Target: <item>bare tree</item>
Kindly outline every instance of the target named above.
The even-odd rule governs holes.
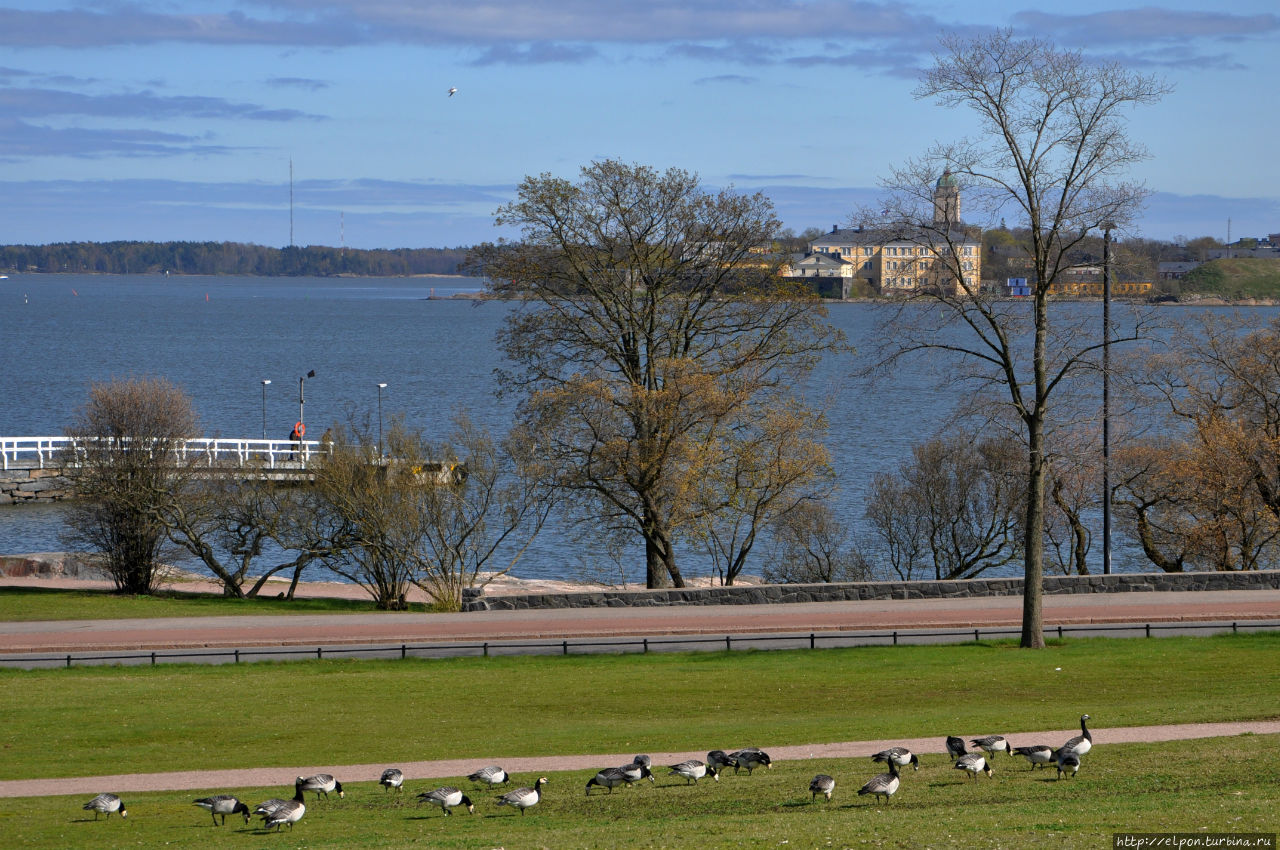
[[[184,455],[183,441],[199,436],[199,422],[188,395],[162,378],[139,378],[92,384],[87,402],[66,434],[75,441],[63,463],[78,497],[67,512],[68,540],[101,553],[118,591],[146,595],[155,589],[165,535],[164,517],[188,482],[195,459]]]
[[[705,473],[690,483],[695,491],[691,499],[684,500],[695,515],[689,531],[709,557],[723,585],[731,585],[744,569],[760,533],[780,517],[797,509],[803,504],[827,498],[835,485],[827,450],[818,440],[825,430],[825,419],[805,406],[786,402],[726,429],[725,439],[706,443],[699,449],[715,455],[693,464]]]
[[[941,350],[955,357],[960,376],[1000,390],[1022,425],[1026,456],[1022,557],[1025,582],[1021,646],[1042,648],[1042,589],[1050,400],[1081,368],[1097,368],[1092,358],[1102,341],[1097,329],[1073,321],[1050,309],[1050,291],[1064,270],[1074,264],[1073,251],[1090,232],[1131,221],[1147,192],[1122,176],[1147,153],[1125,133],[1124,118],[1128,108],[1157,101],[1168,90],[1159,79],[1131,72],[1117,64],[1096,65],[1040,40],[1020,40],[1003,31],[970,40],[948,35],[915,94],[949,107],[964,107],[976,115],[982,132],[973,139],[935,146],[924,157],[894,171],[887,180],[886,227],[919,243],[934,283],[917,293],[942,309],[903,308],[884,338],[897,342],[887,360],[923,350]],[[995,300],[982,291],[962,251],[972,235],[959,219],[959,207],[939,210],[934,201],[935,179],[947,172],[965,192],[966,210],[978,210],[992,223],[1007,215],[1029,232],[1031,298],[1018,304]],[[1113,343],[1141,335],[1138,329],[1112,334]]]
[[[867,509],[877,550],[884,552],[896,573],[906,580],[922,567],[931,568],[934,579],[967,579],[1019,557],[1021,494],[1015,471],[1016,449],[1003,440],[980,439],[960,434],[943,439],[934,439],[913,447],[912,460],[904,462],[896,473],[878,476]]]
[[[492,292],[520,299],[499,340],[514,368],[500,376],[506,390],[520,392],[519,421],[545,438],[553,482],[578,520],[611,533],[626,529],[644,543],[647,586],[684,585],[674,546],[692,513],[683,501],[702,472],[696,461],[716,454],[699,451],[697,446],[726,439],[730,427],[786,398],[823,353],[838,342],[811,290],[776,277],[776,266],[758,251],[779,229],[770,204],[764,196],[706,192],[691,173],[604,161],[583,168],[578,183],[545,175],[525,179],[515,201],[498,210],[497,223],[522,228],[522,243],[479,247],[473,261],[490,277]]]
[[[771,534],[766,545],[765,565],[762,574],[765,580],[774,583],[808,583],[867,580],[872,576],[869,566],[852,545],[847,527],[836,520],[828,503],[821,501],[804,501],[774,519],[770,527]]]

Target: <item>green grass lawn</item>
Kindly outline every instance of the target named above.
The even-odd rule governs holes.
[[[441,782],[410,781],[399,799],[385,793],[373,782],[346,778],[347,799],[308,800],[306,817],[290,832],[268,834],[238,818],[216,828],[205,811],[192,805],[197,792],[124,795],[131,817],[97,821],[79,807],[89,796],[11,799],[0,810],[0,833],[6,846],[30,848],[101,847],[225,847],[488,848],[826,848],[1054,848],[1060,850],[1109,849],[1115,832],[1275,832],[1280,818],[1280,736],[1243,736],[1170,743],[1095,746],[1076,778],[1056,781],[1054,770],[1029,770],[1023,759],[996,757],[994,778],[966,779],[943,755],[922,756],[922,770],[904,774],[900,791],[887,805],[856,794],[858,787],[884,768],[863,758],[778,762],[773,769],[689,785],[658,770],[658,782],[586,797],[583,787],[593,772],[549,773],[543,802],[523,815],[495,805],[493,792],[475,788],[461,777]],[[441,784],[460,786],[476,800],[476,814],[444,817],[438,809],[414,806],[414,794]],[[837,778],[834,799],[811,802],[807,783],[819,771]],[[208,790],[236,794],[252,806],[268,797],[291,795],[291,787]],[[520,784],[531,784],[536,774],[515,777]]]
[[[1012,643],[755,652],[382,661],[342,661],[0,671],[0,716],[6,718],[0,779],[309,764],[353,764],[464,757],[481,759],[564,754],[678,751],[904,737],[999,733],[1075,726],[1085,711],[1097,727],[1280,717],[1280,633],[1181,638],[1066,640],[1041,651],[1018,650]]]
[[[103,590],[71,590],[8,586],[0,588],[0,621],[33,621],[239,615],[313,614],[318,613],[370,613],[376,610],[372,601],[323,598],[278,599],[274,596],[248,599],[230,599],[218,594],[188,592],[171,589],[148,596],[122,595]],[[428,606],[411,602],[410,611],[426,612]]]

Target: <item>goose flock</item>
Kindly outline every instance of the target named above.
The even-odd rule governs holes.
[[[965,739],[953,735],[945,738],[945,748],[954,768],[976,781],[979,774],[993,775],[991,759],[999,752],[1026,758],[1032,770],[1052,764],[1056,767],[1058,780],[1074,777],[1081,767],[1081,758],[1092,750],[1092,737],[1087,725],[1091,715],[1083,714],[1080,719],[1081,732],[1056,749],[1044,743],[1014,747],[1004,736],[994,735],[968,739],[978,750],[969,752]],[[242,815],[246,824],[255,816],[261,817],[263,829],[280,831],[287,824],[291,830],[307,814],[305,792],[315,792],[317,801],[335,791],[340,799],[345,796],[342,784],[329,774],[296,777],[293,797],[267,800],[252,810],[233,795],[221,794],[196,799],[193,804],[210,812],[214,825],[225,825],[227,815]],[[755,746],[732,751],[710,750],[705,760],[691,759],[667,766],[668,776],[682,777],[691,785],[708,776],[717,782],[725,769],[746,770],[749,777],[756,768],[773,766],[769,754]],[[904,746],[896,746],[871,755],[872,761],[888,765],[888,771],[872,777],[860,787],[856,794],[889,802],[902,786],[902,768],[920,769],[920,758]],[[637,754],[629,764],[601,769],[586,782],[586,794],[591,797],[593,788],[604,788],[609,795],[619,786],[631,787],[644,779],[655,782],[650,756]],[[475,803],[460,788],[444,786],[417,794],[418,802],[440,807],[446,817],[459,805],[474,815]],[[496,805],[518,809],[521,815],[541,802],[547,778],[542,775],[532,786],[515,789],[495,797]],[[96,821],[100,814],[128,816],[120,796],[103,792],[81,806],[94,812]],[[466,778],[477,785],[491,788],[510,782],[511,776],[496,764],[471,773]],[[812,804],[820,794],[830,802],[837,784],[834,776],[818,773],[808,784]],[[387,768],[376,781],[387,791],[401,792],[405,777],[401,769]]]

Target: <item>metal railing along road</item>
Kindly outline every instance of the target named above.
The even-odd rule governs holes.
[[[893,645],[954,644],[1020,636],[1020,627],[931,629],[930,630],[854,631],[791,633],[700,635],[653,637],[586,638],[545,641],[504,641],[253,647],[189,650],[136,650],[112,652],[80,652],[49,654],[12,654],[0,656],[0,666],[30,669],[95,665],[156,665],[163,663],[241,664],[255,661],[485,657],[504,655],[549,655],[790,649],[819,649]],[[1161,633],[1184,632],[1237,633],[1280,629],[1280,620],[1248,621],[1227,621],[1059,625],[1045,629],[1046,639],[1071,635],[1118,637],[1159,637]]]
[[[312,456],[322,452],[321,441],[300,441],[284,439],[238,439],[198,438],[178,442],[174,448],[178,458],[183,464],[193,460],[211,467],[240,467],[255,466],[271,469],[288,464],[305,466]],[[63,436],[37,436],[33,437],[0,437],[0,469],[59,467],[65,465],[68,458],[83,453],[83,446],[74,438]]]

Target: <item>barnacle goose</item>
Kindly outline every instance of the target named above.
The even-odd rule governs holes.
[[[955,763],[954,768],[966,771],[974,780],[979,772],[985,772],[990,778],[992,775],[992,768],[982,753],[967,753],[959,758]]]
[[[1046,745],[1032,745],[1013,748],[1012,754],[1025,757],[1029,762],[1032,770],[1049,763],[1053,758],[1053,748]]]
[[[735,762],[725,751],[717,749],[707,752],[706,762],[708,766],[714,767],[718,770],[729,767],[735,766]]]
[[[526,809],[538,803],[541,797],[541,787],[549,781],[544,777],[540,777],[533,787],[527,787],[516,789],[501,796],[497,799],[498,805],[506,805],[518,808],[523,816]]]
[[[811,792],[811,802],[816,801],[817,794],[823,793],[827,800],[831,800],[835,785],[835,779],[829,775],[821,774],[817,774],[811,781],[808,788]]]
[[[247,805],[234,796],[230,795],[215,795],[209,797],[196,799],[193,804],[209,811],[215,825],[218,825],[218,815],[222,815],[222,824],[225,825],[226,815],[239,813],[243,815],[245,823],[249,822],[251,816]]]
[[[393,789],[398,792],[402,790],[404,775],[400,769],[393,768],[389,768],[383,771],[378,783],[384,787],[384,791]]]
[[[618,768],[622,773],[628,786],[647,777],[651,783],[657,781],[649,769],[652,760],[648,763],[644,763],[637,761],[628,765],[624,765]]]
[[[1011,754],[1011,745],[1003,736],[997,735],[991,735],[970,740],[970,743],[985,751],[989,756],[993,756],[997,751],[1004,751]]]
[[[258,808],[262,809],[269,804],[274,804],[269,812],[262,812],[264,827],[269,830],[273,825],[278,832],[284,824],[288,824],[292,830],[293,825],[305,815],[306,810],[303,783],[296,783],[295,788],[295,796],[289,800],[272,800]]]
[[[861,787],[857,793],[861,795],[874,794],[877,800],[884,795],[886,803],[898,789],[900,784],[900,776],[897,763],[891,758],[888,762],[889,772],[875,776]]]
[[[946,747],[949,757],[954,760],[965,754],[967,750],[964,740],[956,736],[948,736],[946,739]]]
[[[322,793],[327,800],[329,792],[336,791],[341,799],[345,796],[342,785],[330,774],[317,774],[307,777],[300,777],[302,790],[317,792],[317,800]]]
[[[109,819],[112,813],[119,812],[122,818],[127,817],[127,811],[120,797],[111,793],[100,793],[82,806],[83,810],[94,810],[96,822],[100,813],[105,813]]]
[[[456,787],[443,786],[428,792],[419,793],[418,798],[420,803],[424,802],[440,806],[446,816],[451,815],[450,809],[458,805],[464,805],[470,814],[474,814],[474,803]]]
[[[473,782],[494,785],[501,784],[509,781],[510,778],[506,771],[497,765],[485,767],[471,774],[467,778]]]
[[[910,764],[914,770],[919,771],[919,758],[905,747],[894,747],[875,754],[871,757],[874,762],[887,763],[891,760],[900,767],[904,767]]]
[[[611,794],[614,787],[624,784],[630,785],[630,781],[622,768],[615,767],[602,769],[586,783],[586,792],[588,796],[593,786],[606,787]],[[643,765],[633,765],[637,770],[637,777]]]
[[[696,784],[698,780],[707,775],[711,776],[717,782],[719,778],[719,768],[711,767],[701,761],[695,760],[688,760],[677,764],[669,766],[670,775],[679,775],[685,777],[688,784]]]
[[[1080,719],[1081,731],[1081,735],[1073,737],[1064,744],[1063,748],[1074,750],[1077,755],[1082,756],[1086,754],[1091,750],[1092,744],[1092,738],[1091,734],[1087,728],[1086,721],[1092,718],[1087,714],[1083,714]]]
[[[729,758],[733,760],[735,773],[741,768],[747,769],[750,776],[756,767],[764,766],[771,769],[771,758],[766,752],[754,747],[750,747],[729,754]]]
[[[279,798],[272,798],[258,805],[253,811],[252,815],[262,816],[264,823],[283,806],[291,801]],[[295,793],[294,800],[298,800],[303,797],[302,790],[302,777],[298,777],[295,781]]]
[[[1078,751],[1065,746],[1054,752],[1053,756],[1057,769],[1057,779],[1061,780],[1063,773],[1067,773],[1069,777],[1073,777],[1078,771],[1080,767],[1080,759]]]

